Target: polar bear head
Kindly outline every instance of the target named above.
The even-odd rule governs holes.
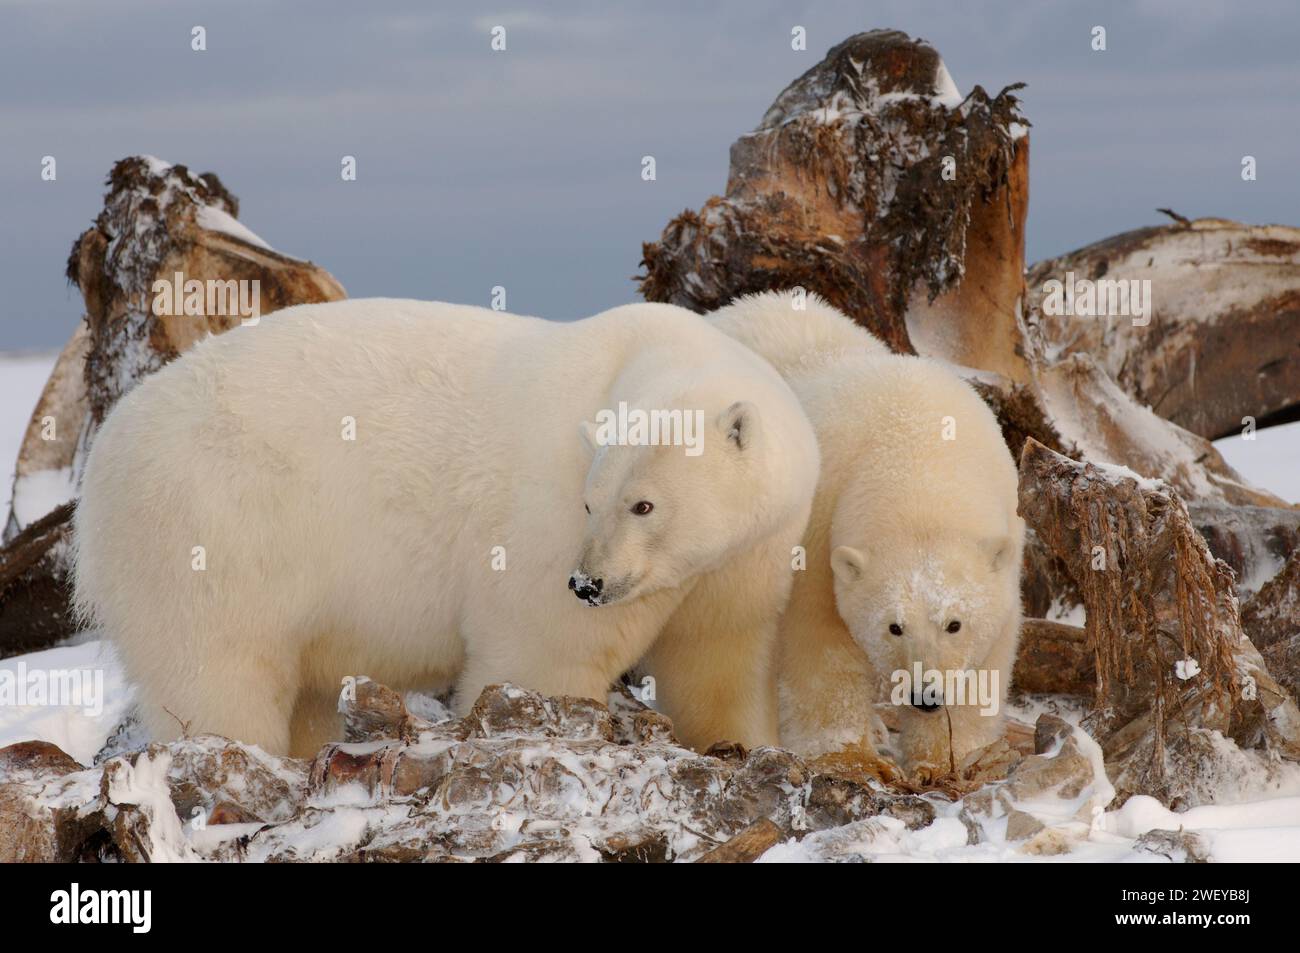
[[[876,671],[896,685],[906,685],[904,697],[923,711],[937,710],[943,704],[972,704],[974,699],[944,699],[942,690],[918,693],[934,672],[941,676],[928,684],[952,685],[954,676],[979,678],[981,670],[1001,669],[1010,662],[1001,650],[1014,644],[1020,614],[1019,571],[1021,543],[1014,534],[973,535],[949,529],[940,529],[932,533],[912,534],[893,540],[877,538],[862,548],[837,541],[830,554],[837,608],[857,644],[864,650]],[[999,671],[1000,681],[1011,673]]]
[[[660,432],[658,442],[646,442],[646,434],[610,434],[594,421],[581,425],[580,432],[592,456],[582,498],[586,524],[581,550],[567,584],[589,606],[614,605],[660,590],[681,586],[697,575],[718,568],[738,549],[757,539],[810,500],[815,479],[816,451],[813,444],[812,482],[775,449],[784,429],[780,410],[762,399],[730,401],[702,399],[690,394],[664,404],[682,410],[674,418],[686,432],[686,439],[676,441]],[[626,417],[635,418],[639,408],[622,409]]]

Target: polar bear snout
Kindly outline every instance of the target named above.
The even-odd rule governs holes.
[[[637,558],[635,552],[629,553],[635,546],[629,546],[625,536],[616,532],[612,534],[593,534],[586,539],[576,561],[576,565],[569,577],[568,587],[583,604],[590,607],[608,606],[630,601],[640,595],[648,574]]]
[[[632,599],[638,595],[639,581],[630,576],[625,576],[609,581],[603,573],[599,575],[580,566],[570,576],[568,586],[578,599],[588,606],[593,607],[609,606]]]
[[[598,574],[586,568],[585,561],[569,576],[568,587],[580,601],[591,607],[598,607],[612,605],[623,601],[631,596],[636,587],[632,580],[627,577],[610,582],[606,580],[605,574]]]
[[[576,571],[569,577],[568,586],[575,594],[577,598],[593,606],[601,604],[599,600],[604,587],[604,581],[600,578],[591,578],[581,571]]]

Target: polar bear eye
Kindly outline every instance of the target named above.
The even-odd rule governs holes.
[[[903,630],[902,626],[896,623],[889,624],[889,632],[896,636],[900,636],[903,634]]]
[[[948,623],[945,630],[949,633],[957,633],[961,628],[961,622],[957,620],[953,620]]]
[[[584,503],[584,508],[587,514],[590,515],[591,511],[589,505]]]
[[[642,516],[648,515],[652,511],[654,507],[652,503],[648,501],[643,500],[635,503],[631,510],[635,515]]]

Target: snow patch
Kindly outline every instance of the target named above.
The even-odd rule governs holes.
[[[931,101],[933,105],[949,109],[957,108],[962,103],[963,98],[945,63],[940,59],[934,82],[934,93]],[[1013,138],[1017,138],[1013,133]]]
[[[107,642],[92,640],[76,645],[64,646],[0,660],[0,671],[10,671],[9,678],[16,678],[21,665],[28,672],[102,672],[102,710],[96,715],[89,715],[82,706],[31,705],[0,704],[0,747],[28,740],[42,740],[56,745],[79,762],[89,765],[126,716],[134,699],[134,689],[127,684],[114,648]]]
[[[226,234],[245,242],[268,250],[272,250],[270,245],[259,236],[224,210],[209,205],[200,205],[196,214],[196,222],[201,228]]]
[[[1221,438],[1213,444],[1228,464],[1253,484],[1271,492],[1291,503],[1300,503],[1300,421],[1256,430],[1251,440],[1239,434]]]
[[[199,859],[188,842],[172,801],[167,776],[171,763],[171,754],[164,752],[155,757],[142,752],[133,764],[126,761],[116,762],[108,773],[107,800],[112,806],[134,806],[148,819],[147,828],[149,840],[147,855],[151,862],[194,862]]]
[[[13,485],[12,511],[19,528],[23,528],[40,519],[59,506],[76,498],[76,483],[71,466],[58,469],[36,471],[17,478]]]
[[[0,523],[11,502],[10,492],[14,478],[16,462],[32,413],[38,402],[48,379],[58,359],[58,353],[0,355],[0,424],[0,473],[5,474],[0,492],[6,494],[3,506],[0,510]]]

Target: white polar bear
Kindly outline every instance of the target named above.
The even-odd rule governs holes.
[[[752,745],[776,743],[775,626],[791,585],[790,553],[806,525],[819,466],[815,437],[792,392],[771,367],[689,311],[666,305],[630,305],[564,324],[449,304],[377,299],[289,307],[260,324],[208,339],[125,395],[105,421],[90,452],[75,518],[75,596],[82,615],[115,639],[149,727],[158,737],[176,736],[181,724],[259,744],[269,751],[311,755],[335,727],[340,679],[361,673],[396,687],[453,683],[462,713],[488,683],[510,681],[551,694],[603,697],[612,680],[642,656],[662,631],[699,653],[666,653],[657,670],[660,698],[686,742],[700,746],[724,738]],[[587,447],[579,426],[623,405],[635,410],[679,410],[703,425],[691,438],[702,452],[676,444]]]
[[[889,686],[901,687],[900,738],[903,767],[910,773],[928,778],[949,771],[969,752],[999,737],[1000,712],[1009,684],[1021,623],[1020,574],[1024,524],[1017,514],[1017,472],[994,415],[971,388],[943,366],[920,358],[894,355],[874,336],[814,296],[798,311],[790,293],[745,297],[714,313],[713,324],[770,360],[793,386],[817,432],[822,456],[821,477],[806,537],[808,568],[797,577],[780,634],[782,742],[810,756],[849,747],[872,752],[872,705]],[[923,673],[974,673],[990,692],[983,705],[968,679],[948,685],[966,692],[963,698],[936,693],[913,700],[898,673],[914,674],[919,663]]]

